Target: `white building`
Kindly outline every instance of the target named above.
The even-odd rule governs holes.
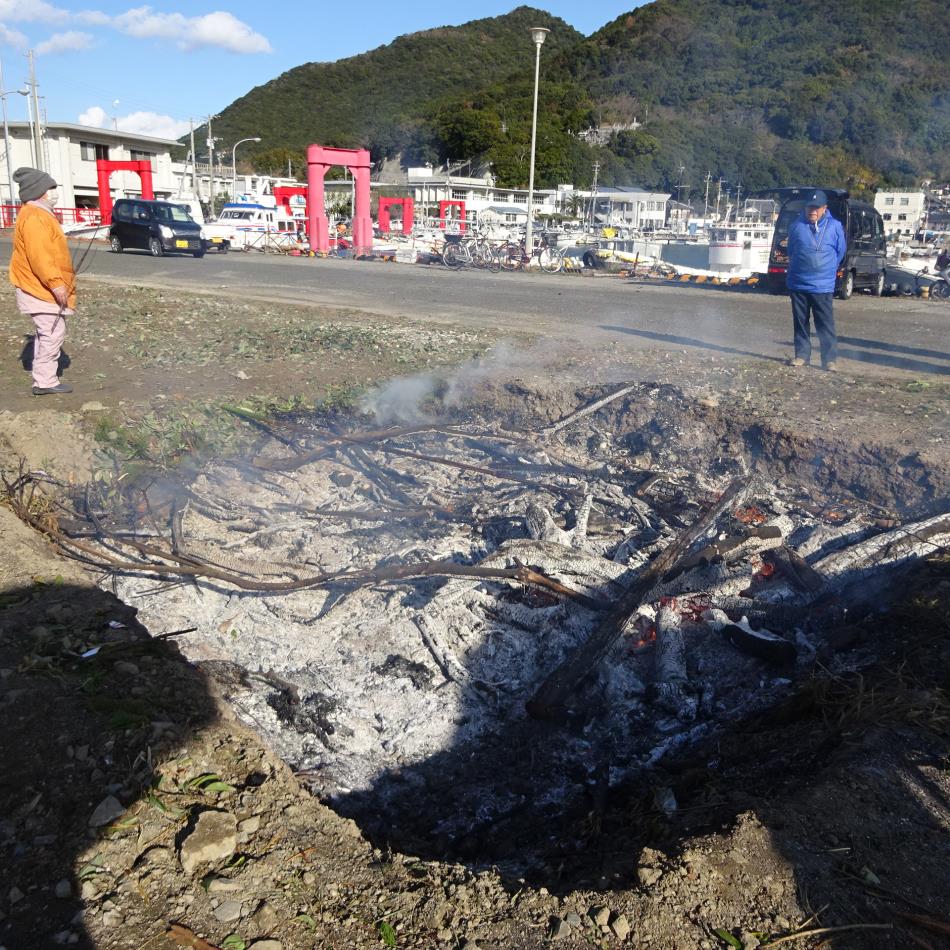
[[[594,220],[599,224],[645,230],[658,230],[666,227],[667,207],[671,194],[651,192],[633,187],[603,186],[598,189],[594,198]],[[586,200],[590,200],[591,192],[577,192]]]
[[[883,217],[885,233],[888,237],[897,236],[912,236],[921,230],[925,214],[925,195],[923,191],[913,192],[877,192],[874,198],[874,207]]]

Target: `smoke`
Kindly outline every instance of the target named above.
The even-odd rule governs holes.
[[[446,410],[457,408],[467,402],[482,386],[531,371],[543,370],[546,363],[560,353],[563,357],[564,343],[548,343],[527,347],[519,347],[502,341],[485,353],[462,364],[446,375],[427,373],[393,379],[364,397],[361,404],[362,412],[373,414],[378,425],[409,424],[434,421]]]

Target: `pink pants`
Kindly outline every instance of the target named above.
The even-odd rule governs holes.
[[[59,384],[58,373],[58,363],[62,345],[66,335],[66,318],[60,314],[40,313],[32,313],[31,317],[35,327],[34,351],[32,369],[33,385],[38,388],[54,388]]]

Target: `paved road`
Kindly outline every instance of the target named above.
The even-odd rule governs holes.
[[[791,355],[791,320],[787,298],[760,293],[736,292],[679,285],[651,286],[603,276],[495,274],[471,270],[450,272],[438,267],[241,254],[154,258],[134,251],[116,255],[96,244],[85,256],[81,273],[84,279],[216,292],[224,294],[358,309],[376,313],[507,329],[528,329],[589,344],[614,341],[627,345],[672,346],[728,356],[774,359]],[[855,373],[884,367],[922,376],[950,376],[950,305],[902,298],[876,299],[864,295],[836,304],[842,368]],[[9,259],[10,241],[1,239],[0,265]],[[88,245],[77,242],[74,258],[82,260]]]

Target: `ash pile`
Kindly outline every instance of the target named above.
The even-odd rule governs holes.
[[[843,651],[854,616],[879,608],[904,571],[950,542],[950,514],[900,521],[892,514],[852,500],[844,506],[808,487],[748,474],[740,454],[690,451],[689,433],[641,425],[642,410],[660,391],[639,385],[588,393],[584,402],[543,428],[517,429],[513,417],[474,409],[444,422],[373,427],[367,417],[335,423],[320,417],[267,423],[253,458],[214,461],[185,486],[153,485],[124,525],[103,508],[93,513],[95,539],[81,541],[85,557],[109,572],[119,594],[154,632],[196,628],[178,640],[184,653],[216,677],[236,711],[323,799],[406,849],[501,850],[519,820],[550,821],[594,790],[649,772],[662,759],[780,701],[817,662],[847,670],[862,662],[860,642]]]

